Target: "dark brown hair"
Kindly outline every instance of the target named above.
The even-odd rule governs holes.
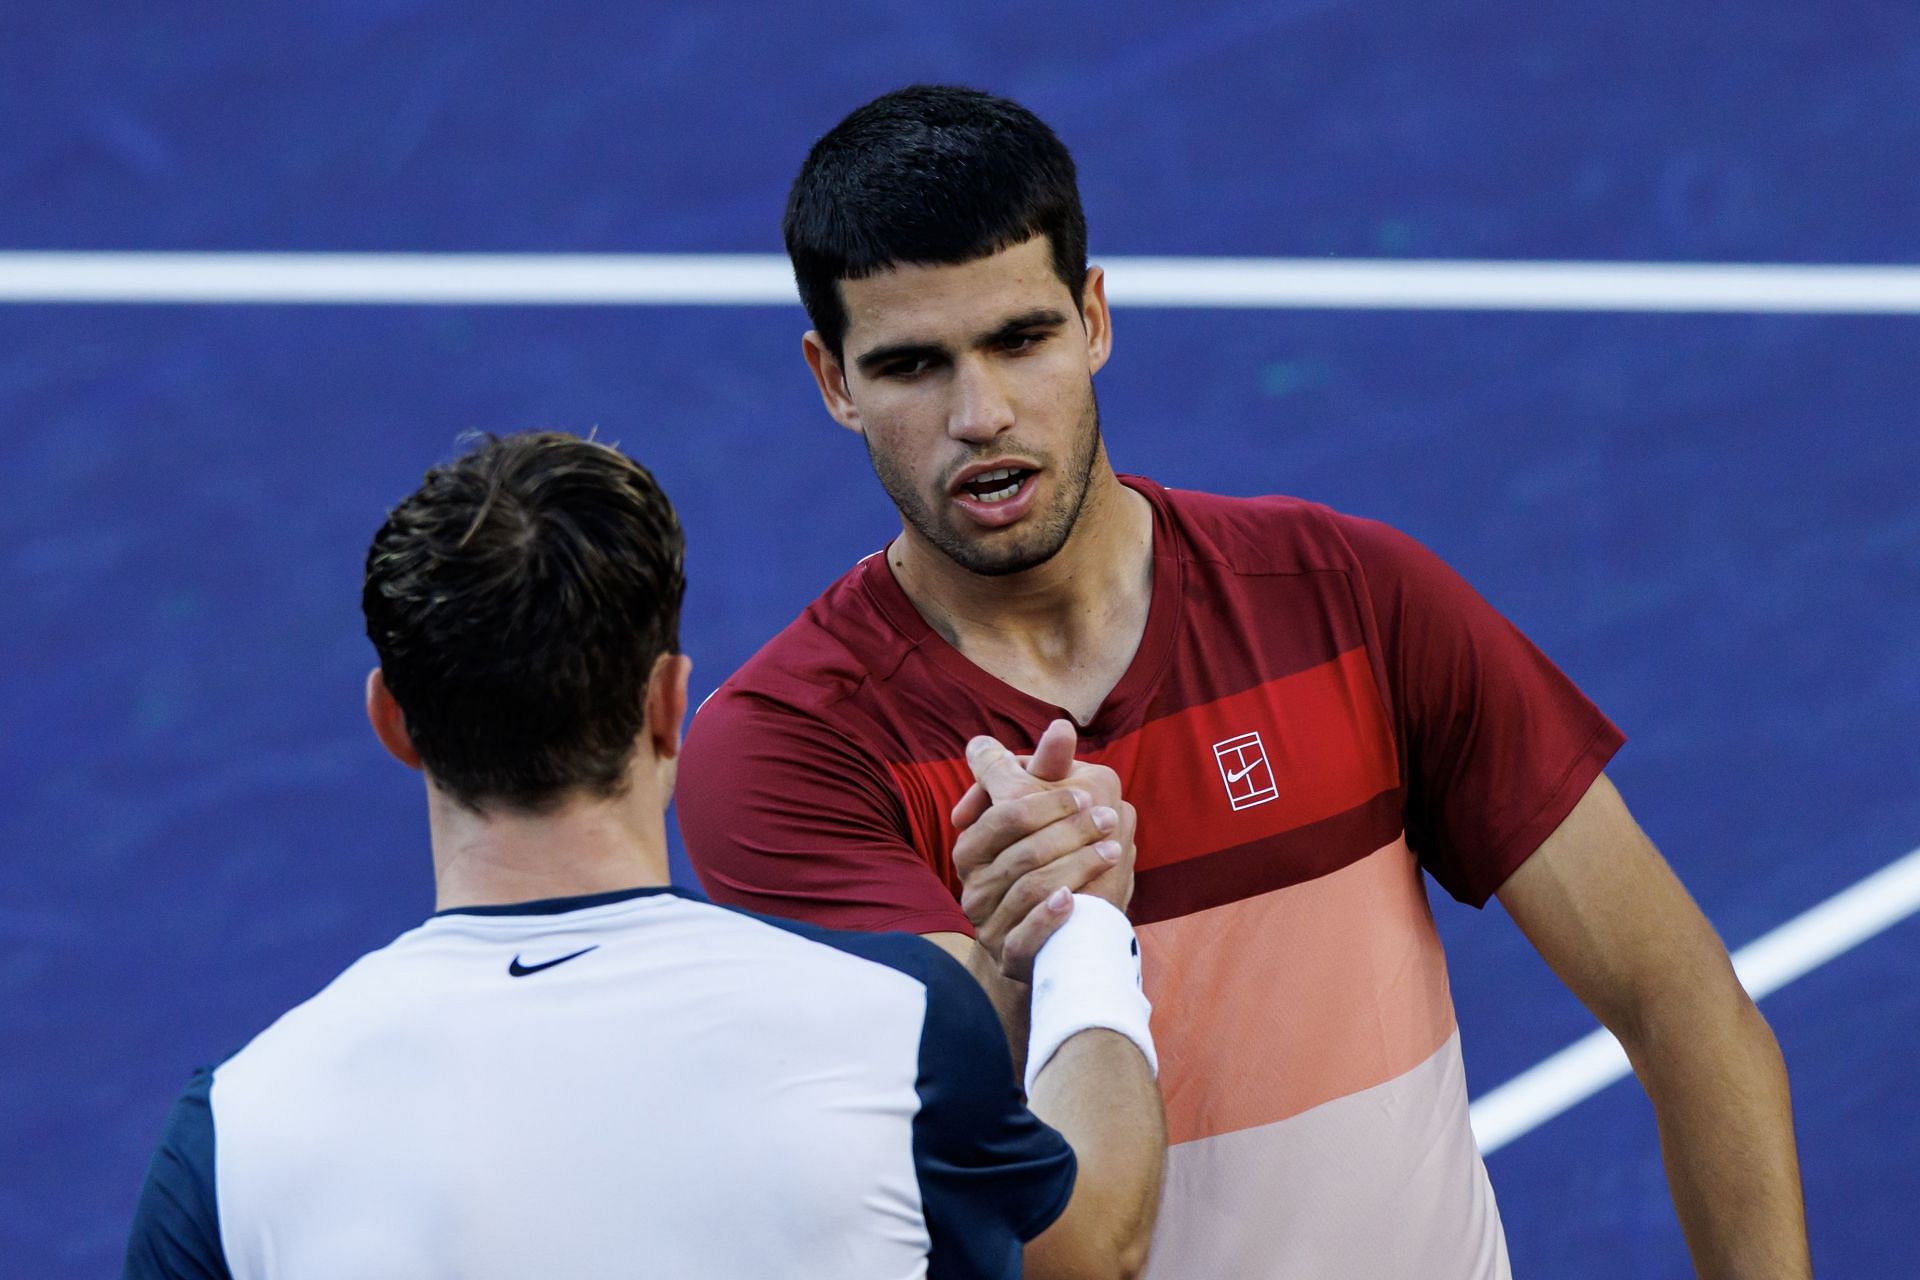
[[[678,621],[684,590],[684,538],[674,509],[649,472],[611,447],[559,432],[489,437],[458,460],[428,471],[421,486],[391,511],[368,550],[362,599],[368,634],[423,765],[440,789],[470,808],[546,809],[572,791],[618,795],[645,718],[645,690],[658,657],[678,651]]]
[[[1087,234],[1073,159],[1048,125],[1019,104],[965,87],[916,84],[887,94],[853,111],[812,147],[790,190],[782,229],[799,293],[814,328],[839,360],[848,321],[839,281],[864,278],[902,264],[947,265],[974,261],[1042,234],[1047,237],[1053,270],[1078,305],[1084,294]]]

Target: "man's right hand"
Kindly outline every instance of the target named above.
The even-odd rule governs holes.
[[[1132,893],[1136,817],[1132,806],[1121,799],[1118,778],[1111,769],[1074,759],[1077,740],[1070,722],[1058,720],[1049,725],[1031,757],[1021,760],[993,738],[979,737],[968,744],[968,760],[977,780],[952,815],[961,832],[954,851],[955,868],[962,880],[961,906],[975,927],[977,940],[1010,979],[1029,981],[1034,954],[1068,916],[1072,892],[1092,893],[1125,910]]]

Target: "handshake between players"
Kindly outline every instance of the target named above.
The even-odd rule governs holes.
[[[492,440],[440,469],[391,513],[368,554],[363,603],[380,664],[367,681],[368,720],[391,755],[424,773],[437,911],[191,1083],[174,1108],[137,1211],[124,1274],[131,1277],[597,1277],[645,1271],[695,1280],[753,1275],[816,1278],[1122,1276],[1141,1270],[1158,1197],[1164,1133],[1133,932],[1120,911],[1131,861],[1116,795],[1051,734],[1027,768],[987,741],[971,756],[982,791],[967,813],[972,899],[988,926],[979,955],[1033,974],[1030,1033],[1025,986],[992,975],[1001,1008],[936,945],[905,933],[844,933],[716,906],[669,885],[664,816],[677,774],[690,665],[677,646],[683,553],[678,520],[650,474],[611,448],[555,433]],[[1002,1021],[1021,1023],[1028,1097],[1022,1098]]]

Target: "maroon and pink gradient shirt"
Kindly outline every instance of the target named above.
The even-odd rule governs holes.
[[[1226,499],[1122,477],[1154,506],[1153,592],[1143,639],[1127,671],[1080,734],[1080,757],[1113,767],[1139,815],[1134,901],[1173,1146],[1152,1271],[1156,1275],[1506,1275],[1499,1219],[1467,1121],[1466,1093],[1444,964],[1419,876],[1421,867],[1459,900],[1481,906],[1569,813],[1623,740],[1619,732],[1536,648],[1430,552],[1391,528],[1291,498]],[[839,580],[711,697],[694,717],[680,774],[677,811],[692,864],[716,901],[845,929],[972,932],[957,903],[949,812],[970,781],[963,746],[981,732],[1024,750],[1062,710],[987,675],[928,627],[876,553]]]

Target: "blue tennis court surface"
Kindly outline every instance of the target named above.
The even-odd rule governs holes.
[[[1911,263],[1920,193],[1920,12],[1893,3],[1629,5],[1585,12],[1488,0],[1421,15],[1392,4],[970,6],[962,18],[879,5],[647,8],[555,3],[508,18],[399,0],[302,8],[98,5],[0,16],[0,249],[772,252],[786,183],[809,141],[859,101],[907,79],[957,79],[1019,96],[1055,124],[1080,159],[1095,253]],[[826,419],[799,358],[799,308],[0,307],[0,1012],[1,1271],[50,1279],[110,1273],[164,1112],[183,1081],[431,908],[419,783],[385,759],[361,719],[360,557],[383,512],[469,429],[596,428],[654,468],[682,511],[691,544],[686,642],[700,696],[894,525],[857,442]],[[1183,487],[1300,494],[1395,523],[1434,546],[1571,673],[1630,736],[1611,774],[1731,946],[1746,943],[1920,845],[1920,317],[1121,310],[1100,400],[1117,465]],[[1833,1277],[1913,1274],[1920,1177],[1920,920],[1908,919],[1764,1001],[1793,1073],[1816,1268]],[[1644,1095],[1617,1084],[1491,1157],[1519,1276],[1688,1275]],[[1471,912],[1437,901],[1476,1095],[1528,1068],[1592,1027],[1498,910]]]

